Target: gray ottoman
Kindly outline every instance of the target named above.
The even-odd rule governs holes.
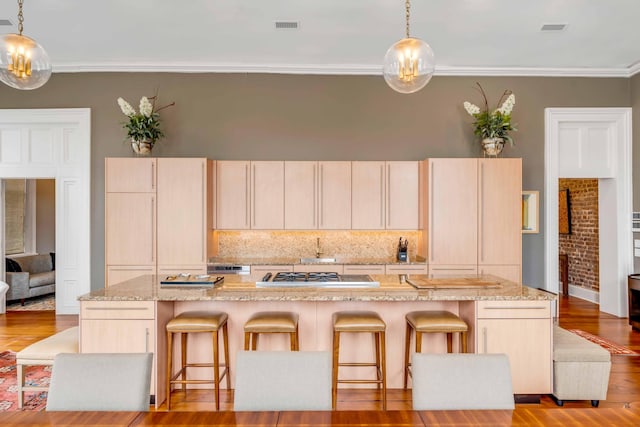
[[[554,325],[553,338],[553,368],[554,372],[553,389],[553,395],[558,405],[562,406],[564,400],[591,400],[592,407],[598,406],[600,400],[606,400],[611,363],[610,353],[600,346],[562,328]]]

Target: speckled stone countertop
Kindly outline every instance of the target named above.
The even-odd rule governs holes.
[[[398,275],[371,275],[374,280],[380,282],[380,287],[372,288],[323,288],[309,287],[283,288],[279,287],[257,288],[254,283],[261,278],[254,275],[226,275],[223,285],[216,287],[162,287],[159,282],[165,277],[151,275],[145,275],[102,289],[80,296],[79,301],[459,301],[536,300],[554,300],[557,296],[552,293],[511,282],[492,276],[465,276],[444,278],[432,277],[425,275],[413,275],[409,278],[437,279],[446,285],[446,280],[456,281],[462,279],[473,282],[475,280],[482,283],[493,282],[497,287],[487,288],[483,287],[458,289],[417,289],[405,281]]]
[[[398,261],[395,257],[362,258],[344,257],[336,257],[336,262],[301,262],[301,258],[283,257],[253,258],[231,257],[216,257],[208,259],[209,264],[218,265],[226,264],[243,265],[303,265],[315,264],[330,265],[334,264],[367,265],[410,264],[426,264],[426,258],[419,256],[415,256],[405,262]]]

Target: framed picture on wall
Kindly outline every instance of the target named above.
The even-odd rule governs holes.
[[[569,189],[564,189],[559,191],[559,234],[571,234],[571,221],[570,198],[570,194]]]
[[[538,205],[539,191],[522,191],[522,233],[538,233]]]

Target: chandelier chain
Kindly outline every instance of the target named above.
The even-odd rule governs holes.
[[[24,0],[18,0],[18,4],[19,8],[18,13],[18,25],[19,35],[22,35],[23,29],[23,19],[24,21],[23,14],[23,4]]]
[[[406,0],[405,2],[406,14],[406,38],[410,38],[410,0]]]

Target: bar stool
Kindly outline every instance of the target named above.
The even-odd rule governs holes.
[[[382,385],[382,394],[383,410],[386,410],[386,363],[385,336],[386,324],[376,312],[368,311],[342,311],[333,314],[333,348],[332,391],[332,407],[335,411],[337,400],[337,387],[339,383],[375,383],[379,389]],[[340,334],[344,332],[355,333],[370,333],[374,334],[375,344],[375,363],[359,362],[339,362]],[[351,379],[338,380],[338,370],[340,366],[365,367],[371,366],[376,368],[376,379],[369,380]]]
[[[171,397],[171,384],[182,384],[182,389],[186,394],[186,384],[214,384],[216,410],[219,410],[220,392],[220,382],[225,375],[227,389],[231,390],[229,370],[229,353],[228,346],[227,313],[221,312],[197,311],[183,312],[171,320],[166,324],[167,338],[167,375],[166,379],[167,411],[170,411]],[[213,363],[187,363],[187,337],[189,333],[211,333],[213,341]],[[187,380],[185,375],[188,367],[213,367],[213,380]],[[173,333],[181,333],[181,369],[172,376]],[[218,332],[222,329],[225,364],[221,365],[219,359],[219,339]],[[220,366],[225,367],[220,376]],[[182,379],[177,379],[180,375]]]
[[[404,388],[407,389],[408,376],[411,375],[410,368],[410,344],[412,333],[415,329],[415,352],[421,353],[423,333],[446,333],[447,341],[447,352],[452,354],[452,337],[453,333],[460,333],[460,346],[462,354],[467,352],[467,337],[468,325],[459,316],[447,311],[415,311],[406,314],[406,330],[405,349],[404,372]]]
[[[291,351],[299,351],[298,324],[298,313],[275,311],[273,312],[259,312],[252,315],[244,326],[244,351],[257,349],[258,335],[264,333],[285,333],[290,335],[290,345]]]

